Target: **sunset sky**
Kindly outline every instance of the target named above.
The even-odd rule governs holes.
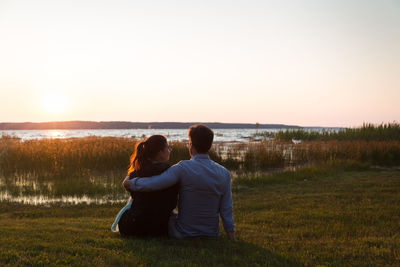
[[[148,121],[278,123],[306,126],[358,126],[365,122],[375,123],[400,121],[400,1],[370,0],[300,1],[207,0],[157,1],[100,0],[38,1],[0,0],[0,122],[34,122],[62,120],[129,121]]]

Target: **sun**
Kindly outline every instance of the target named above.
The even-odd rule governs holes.
[[[44,100],[43,105],[47,112],[56,114],[60,114],[66,111],[68,105],[68,101],[66,96],[61,93],[48,93],[44,98]]]

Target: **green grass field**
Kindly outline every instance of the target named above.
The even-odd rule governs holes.
[[[51,265],[94,266],[154,265],[159,266],[179,265],[184,266],[298,266],[306,265],[315,266],[367,266],[400,265],[400,170],[395,170],[319,171],[311,170],[296,173],[254,178],[237,178],[233,183],[234,212],[238,241],[233,243],[224,236],[214,239],[173,240],[165,239],[141,240],[137,239],[125,240],[109,230],[112,222],[121,205],[32,206],[0,202],[0,266],[47,266]]]

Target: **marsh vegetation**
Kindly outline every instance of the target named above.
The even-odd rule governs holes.
[[[126,195],[120,184],[126,173],[130,158],[138,138],[96,137],[60,139],[21,140],[17,138],[4,135],[0,139],[0,199],[6,200],[19,198],[20,202],[24,202],[22,198],[38,196],[53,199],[59,199],[66,196],[80,197],[124,202]],[[386,124],[377,126],[367,125],[357,129],[350,129],[335,133],[294,131],[278,132],[274,136],[257,142],[219,143],[214,144],[210,155],[213,160],[225,166],[232,171],[234,182],[238,177],[255,176],[267,176],[272,173],[294,170],[307,166],[352,164],[387,167],[400,165],[400,128],[398,124]],[[174,141],[169,143],[172,150],[170,160],[171,164],[190,158],[186,142]],[[296,144],[287,140],[293,138],[302,138],[302,143]]]

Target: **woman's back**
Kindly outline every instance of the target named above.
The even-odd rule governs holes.
[[[157,236],[163,236],[168,234],[168,223],[169,217],[173,209],[176,208],[179,185],[177,184],[169,188],[162,190],[150,192],[130,192],[133,200],[132,207],[122,215],[118,224],[121,235],[128,236],[148,237]],[[130,172],[129,179],[136,177],[148,177],[160,174],[171,166],[167,163],[154,163],[136,171]]]

